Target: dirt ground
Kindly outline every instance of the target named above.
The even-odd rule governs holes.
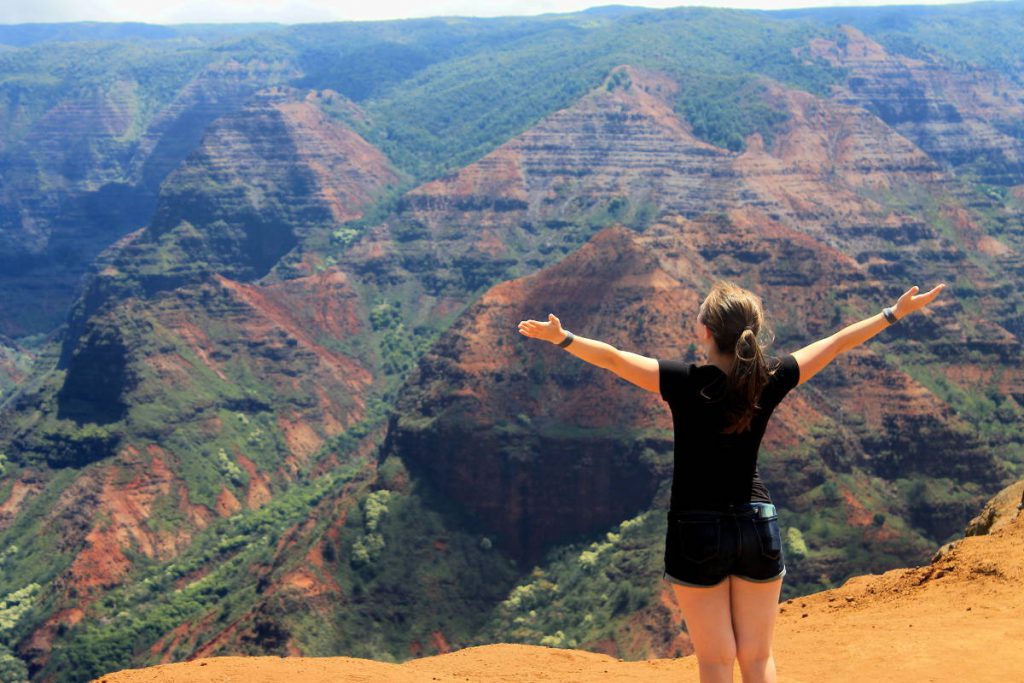
[[[842,587],[781,603],[776,631],[775,654],[779,681],[785,683],[966,683],[1018,681],[1024,668],[1024,542],[1024,512],[986,535],[966,537],[928,565],[851,578]],[[331,683],[346,682],[401,683],[425,681],[514,681],[518,683],[616,681],[682,682],[699,680],[695,657],[628,662],[591,652],[497,643],[410,661],[399,665],[345,657],[312,658],[290,657],[215,657],[106,674],[95,683]]]

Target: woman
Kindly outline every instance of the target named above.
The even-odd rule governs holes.
[[[547,322],[528,320],[519,322],[519,333],[559,345],[578,358],[605,369],[642,388],[660,395],[669,405],[673,416],[675,458],[665,555],[665,579],[671,583],[696,652],[702,683],[731,682],[734,662],[738,659],[744,683],[777,681],[771,645],[785,567],[777,514],[756,469],[757,451],[770,414],[790,389],[810,379],[840,354],[864,342],[899,319],[928,305],[946,285],[941,284],[922,295],[914,285],[900,297],[894,306],[770,363],[759,337],[766,328],[761,300],[754,294],[727,281],[717,282],[699,309],[694,330],[709,362],[703,366],[642,356],[564,331],[558,318],[550,313]]]

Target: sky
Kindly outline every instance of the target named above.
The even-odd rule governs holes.
[[[665,0],[630,1],[598,0],[372,0],[217,0],[0,0],[0,24],[83,21],[139,21],[159,24],[221,22],[261,22],[298,23],[355,20],[383,20],[435,16],[469,16],[486,17],[570,12],[597,6],[616,4],[658,8],[692,5],[754,9],[778,9],[799,7],[904,4],[947,4],[951,0],[905,0],[898,2],[887,0]]]

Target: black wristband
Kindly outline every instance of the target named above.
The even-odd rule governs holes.
[[[882,313],[886,320],[891,324],[897,323],[898,319],[895,315],[893,310],[891,307],[883,308]]]
[[[564,348],[570,344],[574,340],[574,335],[570,332],[566,330],[566,336],[563,341],[557,344],[559,347]]]

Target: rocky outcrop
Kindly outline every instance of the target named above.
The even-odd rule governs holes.
[[[567,328],[624,349],[659,358],[679,357],[691,340],[692,316],[713,277],[753,281],[770,297],[769,319],[789,330],[774,353],[792,350],[834,331],[837,301],[854,310],[885,297],[878,282],[854,259],[751,208],[695,221],[671,215],[640,234],[619,226],[600,231],[587,245],[554,266],[493,288],[462,314],[422,360],[395,412],[384,453],[398,453],[412,469],[459,503],[502,547],[522,561],[535,562],[547,547],[608,526],[628,510],[638,511],[670,473],[671,442],[663,436],[672,428],[660,400],[602,370],[567,359],[562,351],[519,339],[514,327],[519,320],[557,313]],[[783,403],[766,436],[762,475],[780,505],[807,510],[807,491],[843,472],[862,471],[885,481],[920,476],[972,485],[960,493],[977,501],[976,485],[993,487],[1007,475],[1001,464],[940,398],[868,346],[839,358],[811,387]],[[963,526],[968,502],[921,496],[908,516],[931,537],[942,539]],[[888,538],[893,531],[872,526],[872,514],[906,506],[896,493],[866,509],[863,500],[879,498],[866,481],[846,491],[848,523]],[[919,324],[934,325],[925,315]]]
[[[58,418],[67,418],[79,422],[109,423],[123,418],[127,408],[126,397],[136,380],[132,377],[127,367],[128,350],[123,332],[115,320],[108,316],[103,319],[90,320],[85,333],[79,340],[58,395]]]
[[[669,341],[683,333],[665,324],[648,325],[650,320],[667,321],[681,318],[695,302],[696,293],[665,273],[652,253],[631,230],[618,226],[598,233],[588,244],[550,269],[496,286],[458,318],[424,358],[397,407],[383,452],[400,454],[414,472],[424,475],[447,496],[459,502],[498,545],[523,562],[535,562],[552,544],[597,531],[648,506],[669,465],[665,457],[665,416],[659,413],[656,396],[623,386],[613,375],[565,357],[565,352],[524,338],[515,330],[518,321],[558,310],[566,326],[623,345],[631,336],[634,344],[668,354]]]
[[[308,459],[326,439],[363,417],[363,397],[374,375],[357,360],[324,346],[332,340],[346,339],[364,333],[363,305],[343,273],[334,270],[267,286],[245,284],[219,276],[195,286],[160,295],[148,300],[129,299],[94,317],[72,353],[57,400],[57,418],[98,425],[128,418],[128,433],[158,440],[167,439],[175,425],[208,418],[218,406],[244,412],[273,411],[275,427],[281,429],[287,449],[282,455],[293,470]],[[167,422],[157,423],[132,418],[135,407],[165,413]],[[27,451],[43,449],[37,433],[20,436]],[[174,397],[193,399],[176,405]]]
[[[965,276],[996,315],[980,321],[975,308],[961,313],[976,320],[971,326],[942,330],[944,337],[961,336],[954,344],[988,349],[1008,360],[1020,355],[1020,344],[1013,331],[1019,323],[1020,300],[1006,301],[1003,282],[1021,267],[1021,255],[993,215],[1012,222],[1013,217],[987,197],[964,188],[916,144],[865,108],[764,82],[764,95],[773,108],[786,116],[767,148],[757,133],[750,138],[743,154],[717,148],[697,140],[670,104],[679,87],[665,75],[622,65],[611,72],[604,85],[458,172],[415,188],[400,199],[397,211],[368,232],[344,254],[344,267],[384,289],[418,286],[424,291],[424,306],[434,306],[441,317],[457,302],[469,303],[465,291],[479,290],[508,276],[549,264],[587,238],[591,227],[620,221],[641,231],[658,216],[670,213],[690,218],[747,207],[858,261],[864,274],[879,279],[922,277],[950,282]],[[765,276],[765,284],[808,284],[796,265],[807,261],[795,254]],[[997,266],[994,272],[967,256],[976,249]]]
[[[514,273],[520,264],[536,268],[575,248],[589,237],[586,226],[578,224],[580,216],[591,216],[598,224],[618,218],[642,228],[667,207],[689,216],[726,204],[737,197],[730,180],[729,153],[697,139],[670,105],[678,85],[661,75],[625,65],[612,70],[605,82],[568,108],[558,111],[467,167],[413,189],[401,198],[397,211],[345,254],[345,264],[373,281],[386,284],[411,279],[419,281],[431,296],[458,296],[461,292],[478,291]]]
[[[262,275],[308,231],[357,218],[363,206],[397,177],[386,157],[346,126],[329,119],[319,107],[317,94],[278,89],[265,91],[238,114],[221,119],[209,130],[200,148],[166,181],[154,218],[144,237],[151,245],[172,237],[175,230],[182,231],[182,241],[190,241],[188,232],[198,232],[207,249],[191,255],[202,258],[217,271],[252,279]]]
[[[589,538],[634,513],[657,507],[671,471],[670,415],[657,397],[514,331],[517,321],[556,312],[570,329],[646,355],[699,360],[691,348],[693,316],[712,279],[727,276],[762,293],[780,333],[773,353],[818,339],[899,295],[895,283],[925,279],[964,283],[965,300],[949,298],[870,345],[846,355],[781,406],[766,437],[762,476],[795,525],[828,524],[816,557],[790,568],[795,581],[836,580],[870,553],[843,553],[858,542],[891,563],[962,527],[974,505],[1007,477],[996,454],[951,406],[952,383],[972,389],[985,383],[1007,397],[1021,392],[1019,295],[1007,283],[1017,246],[987,219],[1004,209],[962,188],[911,138],[856,103],[831,101],[767,82],[766,95],[787,117],[769,146],[754,135],[740,154],[698,141],[672,105],[678,87],[667,76],[623,65],[593,92],[465,168],[416,188],[399,199],[396,211],[357,239],[340,229],[341,250],[330,235],[400,177],[378,150],[323,111],[331,94],[269,88],[210,125],[197,147],[166,180],[152,224],[127,235],[103,256],[71,319],[60,367],[22,407],[11,437],[18,463],[76,466],[85,472],[56,519],[75,558],[65,578],[98,595],[130,579],[132,549],[148,558],[169,559],[189,542],[149,528],[142,518],[179,499],[188,532],[215,518],[262,506],[286,485],[375,455],[368,439],[355,455],[326,453],[324,447],[366,418],[385,351],[368,345],[379,302],[403,304],[404,323],[447,328],[401,390],[379,466],[397,454],[414,474],[403,484],[461,510],[450,527],[416,538],[417,581],[398,571],[408,548],[389,546],[389,563],[370,564],[385,539],[361,519],[353,523],[363,545],[338,543],[340,523],[320,537],[313,515],[282,534],[271,559],[243,568],[256,585],[252,611],[230,623],[215,623],[227,613],[208,608],[149,644],[152,656],[268,651],[295,654],[300,635],[288,626],[289,609],[329,610],[343,597],[352,614],[378,616],[384,608],[364,593],[344,593],[357,574],[379,582],[358,583],[402,596],[383,621],[402,629],[409,614],[444,592],[431,572],[452,547],[450,529],[470,530],[453,555],[474,563],[496,545],[527,567],[559,544]],[[22,649],[43,663],[55,638],[82,615],[48,614]],[[147,184],[182,151],[154,139],[132,167]],[[0,520],[8,525],[39,496],[40,483],[19,473]],[[442,651],[453,635],[424,621],[407,646],[419,654],[428,638]],[[148,454],[132,471],[114,471],[115,460],[132,451]],[[190,125],[188,115],[167,113],[166,131]],[[488,560],[509,572],[507,558],[495,552]],[[313,547],[289,560],[299,542]]]
[[[359,216],[363,206],[398,177],[384,156],[347,127],[328,119],[319,106],[317,94],[278,89],[265,91],[240,112],[220,119],[209,131],[200,147],[165,181],[152,224],[120,241],[101,258],[94,274],[72,311],[61,361],[65,363],[87,320],[107,302],[134,296],[144,298],[209,277],[214,272],[236,280],[254,280],[264,276],[279,259],[312,232],[327,233],[334,226]]]
[[[976,517],[970,521],[964,531],[965,536],[973,536],[989,534],[1008,527],[1021,515],[1024,508],[1024,480],[1020,480],[1006,487],[990,500]]]
[[[160,183],[198,144],[210,122],[238,109],[257,89],[285,80],[295,72],[286,64],[271,64],[255,60],[244,63],[229,59],[205,66],[166,104],[134,79],[120,78],[106,86],[61,100],[35,120],[20,137],[0,141],[2,180],[0,187],[0,292],[0,333],[15,336],[49,332],[60,323],[90,262],[104,249],[126,233],[146,223],[152,215]]]
[[[965,68],[948,65],[938,58],[920,59],[889,53],[880,44],[853,27],[842,26],[838,40],[811,39],[806,53],[849,71],[846,81],[834,95],[839,101],[867,109],[916,144],[935,160],[953,167],[975,166],[987,182],[1015,185],[1024,174],[1024,137],[1019,123],[1024,113],[1024,90],[1003,76],[972,67]]]

